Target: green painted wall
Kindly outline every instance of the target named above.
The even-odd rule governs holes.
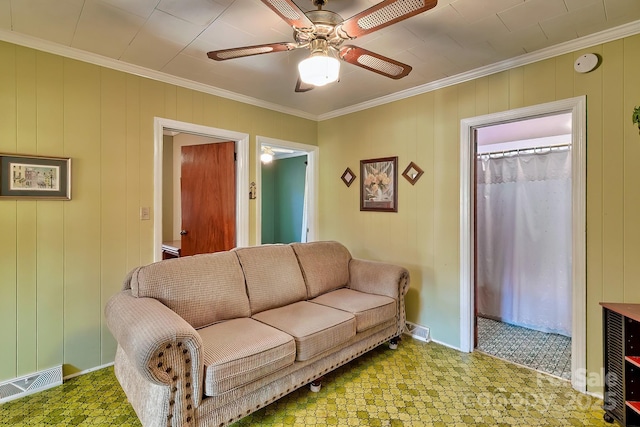
[[[305,183],[306,177],[306,156],[297,157],[275,160],[269,164],[262,165],[262,185],[263,189],[262,214],[262,243],[283,243],[300,242],[301,238]]]
[[[153,261],[153,221],[139,221],[140,206],[153,207],[153,120],[156,116],[250,134],[250,182],[255,180],[255,137],[259,135],[317,145],[317,123],[312,121],[38,51],[2,42],[0,48],[0,152],[72,157],[72,201],[0,200],[0,326],[0,381],[63,364],[65,375],[113,362],[116,345],[103,319],[104,306],[109,297],[120,289],[122,280],[130,268]],[[255,242],[255,203],[250,203],[250,243]]]
[[[340,240],[349,248],[354,256],[393,262],[406,266],[411,271],[411,287],[406,301],[409,320],[430,327],[434,339],[456,347],[460,341],[459,249],[460,193],[459,171],[460,119],[584,95],[587,99],[587,365],[590,372],[599,373],[602,363],[601,301],[640,302],[640,184],[640,169],[636,166],[640,155],[640,136],[631,121],[632,108],[640,103],[640,54],[640,35],[596,46],[363,111],[320,122],[318,139],[321,153],[320,172],[320,238]],[[339,178],[347,166],[358,172],[360,159],[398,156],[400,173],[412,160],[426,172],[414,187],[403,178],[399,179],[399,213],[359,212],[358,183],[347,188]],[[599,54],[603,59],[601,66],[591,73],[577,74],[572,65],[580,55],[589,52]]]
[[[276,227],[278,239],[283,243],[300,242],[304,201],[304,193],[306,174],[306,156],[297,157],[278,160],[278,172],[276,182],[277,201],[276,210]]]

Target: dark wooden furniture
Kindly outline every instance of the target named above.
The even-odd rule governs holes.
[[[604,420],[611,423],[616,421],[623,426],[640,426],[640,304],[610,303],[599,303],[603,308],[603,333],[605,378],[604,391]]]
[[[163,260],[175,258],[179,258],[181,255],[181,240],[176,240],[174,241],[162,242],[162,258]]]

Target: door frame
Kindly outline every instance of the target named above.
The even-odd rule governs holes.
[[[236,153],[236,247],[249,246],[249,203],[247,195],[249,187],[249,134],[243,133],[158,117],[154,117],[154,224],[154,261],[162,261],[162,193],[163,171],[163,136],[166,129],[229,141],[234,141]]]
[[[256,149],[255,153],[256,163],[255,179],[256,185],[256,234],[255,238],[257,246],[261,244],[262,217],[262,188],[261,184],[262,166],[260,159],[262,145],[272,146],[291,149],[297,151],[301,151],[307,154],[308,181],[307,184],[308,191],[307,198],[307,226],[308,230],[307,237],[307,242],[315,241],[317,237],[318,223],[317,206],[318,208],[318,193],[319,171],[318,163],[319,147],[311,145],[267,137],[261,136],[256,136]]]
[[[461,208],[460,217],[460,350],[471,353],[474,348],[474,301],[475,295],[474,286],[475,268],[473,260],[475,256],[474,201],[475,189],[474,184],[476,147],[475,130],[483,127],[537,117],[565,113],[572,113],[572,303],[572,359],[571,364],[572,374],[571,383],[573,388],[584,393],[586,389],[584,378],[586,371],[586,95],[568,99],[491,114],[464,119],[460,123],[460,204]]]

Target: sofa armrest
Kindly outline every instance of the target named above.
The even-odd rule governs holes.
[[[184,409],[192,412],[192,408],[199,404],[202,393],[204,366],[202,350],[203,344],[200,336],[191,325],[159,301],[152,298],[141,298],[133,297],[130,290],[124,290],[113,296],[106,304],[105,313],[108,327],[134,367],[144,378],[152,383],[171,387],[172,400],[184,402],[192,399],[192,404],[186,403]],[[186,412],[180,411],[180,418],[187,418]]]
[[[409,286],[409,272],[404,268],[396,265],[380,262],[357,259],[351,259],[349,266],[349,288],[360,291],[375,294],[387,296],[395,299],[399,299],[407,293]]]
[[[355,290],[368,293],[382,295],[390,297],[397,301],[397,336],[401,336],[405,329],[406,317],[404,299],[409,287],[410,281],[410,276],[408,270],[400,266],[381,262],[357,259],[351,259],[349,266],[349,288]]]

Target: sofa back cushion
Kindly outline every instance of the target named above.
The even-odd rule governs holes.
[[[134,296],[155,298],[174,311],[195,328],[199,328],[228,319],[250,316],[250,308],[244,280],[244,276],[236,254],[232,252],[220,252],[218,253],[206,254],[168,260],[136,268],[130,274],[129,283],[125,283],[125,287],[130,287]]]
[[[252,314],[279,307],[306,299],[307,292],[297,259],[291,247],[287,245],[263,245],[252,247],[242,248],[233,250],[237,253],[244,272],[250,304]]]
[[[308,298],[314,298],[320,295],[333,290],[344,287],[349,283],[349,263],[352,257],[347,248],[338,242],[330,241],[323,242],[299,243],[295,243],[291,245],[296,254],[305,279],[308,294]]]

